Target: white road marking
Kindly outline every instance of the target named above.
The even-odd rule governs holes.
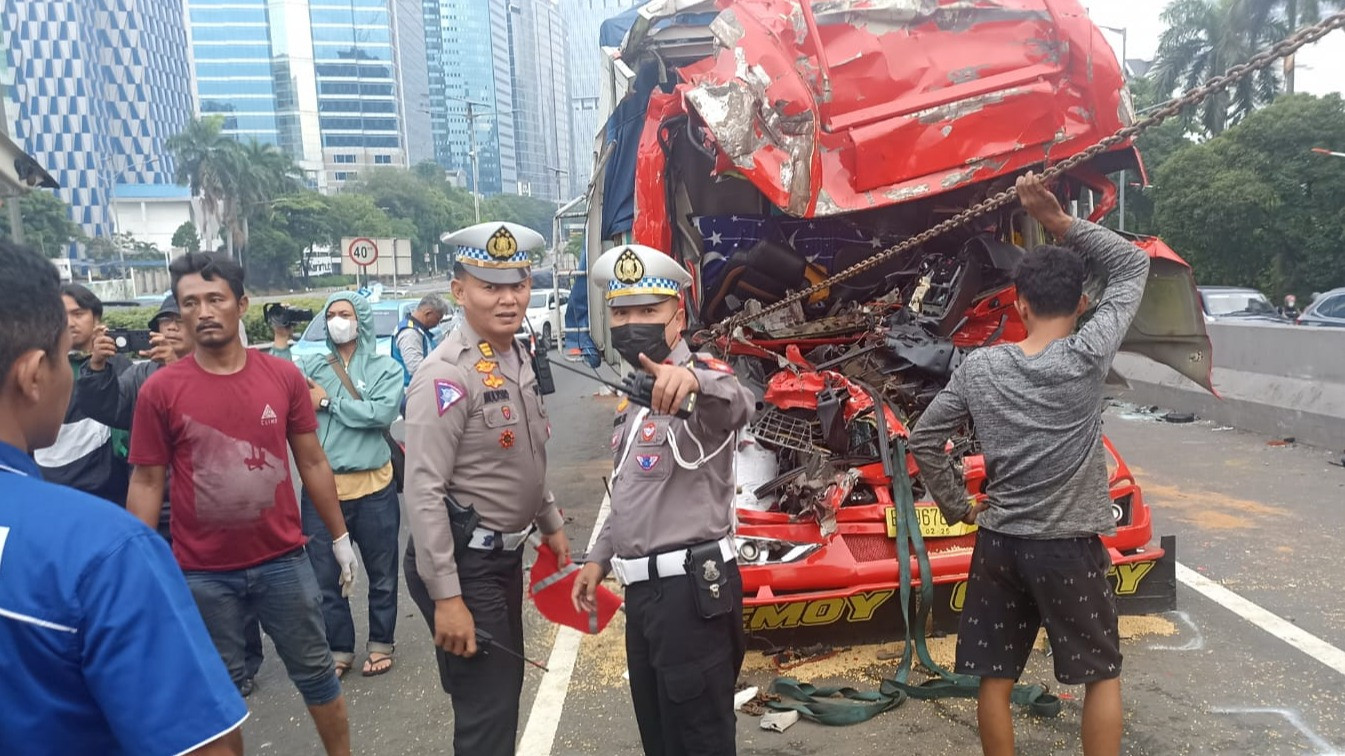
[[[1340,751],[1317,733],[1306,725],[1297,711],[1291,709],[1264,707],[1232,707],[1228,708],[1211,708],[1212,713],[1233,715],[1250,714],[1270,714],[1280,716],[1292,725],[1313,745],[1316,754],[1320,756],[1340,756]]]
[[[1173,651],[1190,651],[1205,650],[1205,638],[1186,611],[1175,611],[1164,614],[1170,614],[1179,620],[1191,630],[1193,637],[1182,645],[1150,645],[1150,650]]]
[[[1345,651],[1331,644],[1220,585],[1178,562],[1176,566],[1176,576],[1179,581],[1272,635],[1282,640],[1340,674],[1345,676]]]
[[[544,673],[530,711],[522,738],[517,748],[517,753],[533,756],[550,756],[576,662],[583,634],[571,627],[559,627],[547,665],[549,671]],[[586,551],[591,551],[610,512],[610,499],[604,496]]]

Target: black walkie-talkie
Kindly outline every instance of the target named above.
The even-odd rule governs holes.
[[[546,357],[549,345],[545,339],[538,337],[533,333],[532,366],[537,379],[537,389],[539,394],[545,396],[555,392],[555,384],[550,367],[551,363]]]

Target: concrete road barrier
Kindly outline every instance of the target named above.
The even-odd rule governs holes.
[[[1345,330],[1268,324],[1215,323],[1208,326],[1214,357],[1213,383],[1221,398],[1216,398],[1167,367],[1136,355],[1119,354],[1113,367],[1130,382],[1129,399],[1141,405],[1156,405],[1182,412],[1194,412],[1201,418],[1275,438],[1294,437],[1296,441],[1335,450],[1345,449]]]

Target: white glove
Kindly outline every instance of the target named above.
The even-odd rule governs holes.
[[[340,568],[339,582],[342,596],[348,598],[353,592],[357,568],[356,557],[348,532],[333,541],[332,545],[334,556]]]

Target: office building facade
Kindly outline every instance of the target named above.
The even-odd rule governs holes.
[[[427,98],[428,80],[425,64],[424,29],[419,0],[186,0],[202,115],[223,114],[226,132],[232,136],[274,144],[291,156],[313,186],[323,191],[336,191],[366,170],[383,166],[406,167],[418,157],[428,156],[429,122],[420,102]]]
[[[567,74],[566,37],[559,9],[553,0],[510,0],[510,47],[514,118],[518,167],[519,193],[563,203],[571,197],[572,151]]]
[[[164,147],[165,141],[184,127],[192,115],[192,79],[182,0],[3,0],[3,29],[5,54],[6,114],[14,141],[43,165],[61,185],[58,195],[72,206],[73,218],[89,236],[109,237],[117,230],[111,206],[120,185],[173,187],[173,166]]]
[[[513,79],[510,60],[509,0],[422,0],[426,32],[431,128],[436,160],[460,185],[485,194],[516,193],[519,184],[513,111]],[[473,167],[473,148],[478,156]]]
[[[572,145],[569,161],[573,186],[580,192],[589,184],[595,157],[596,138],[607,117],[602,102],[602,53],[599,47],[599,28],[604,21],[640,4],[644,0],[560,0],[560,10],[567,34],[566,48]]]

